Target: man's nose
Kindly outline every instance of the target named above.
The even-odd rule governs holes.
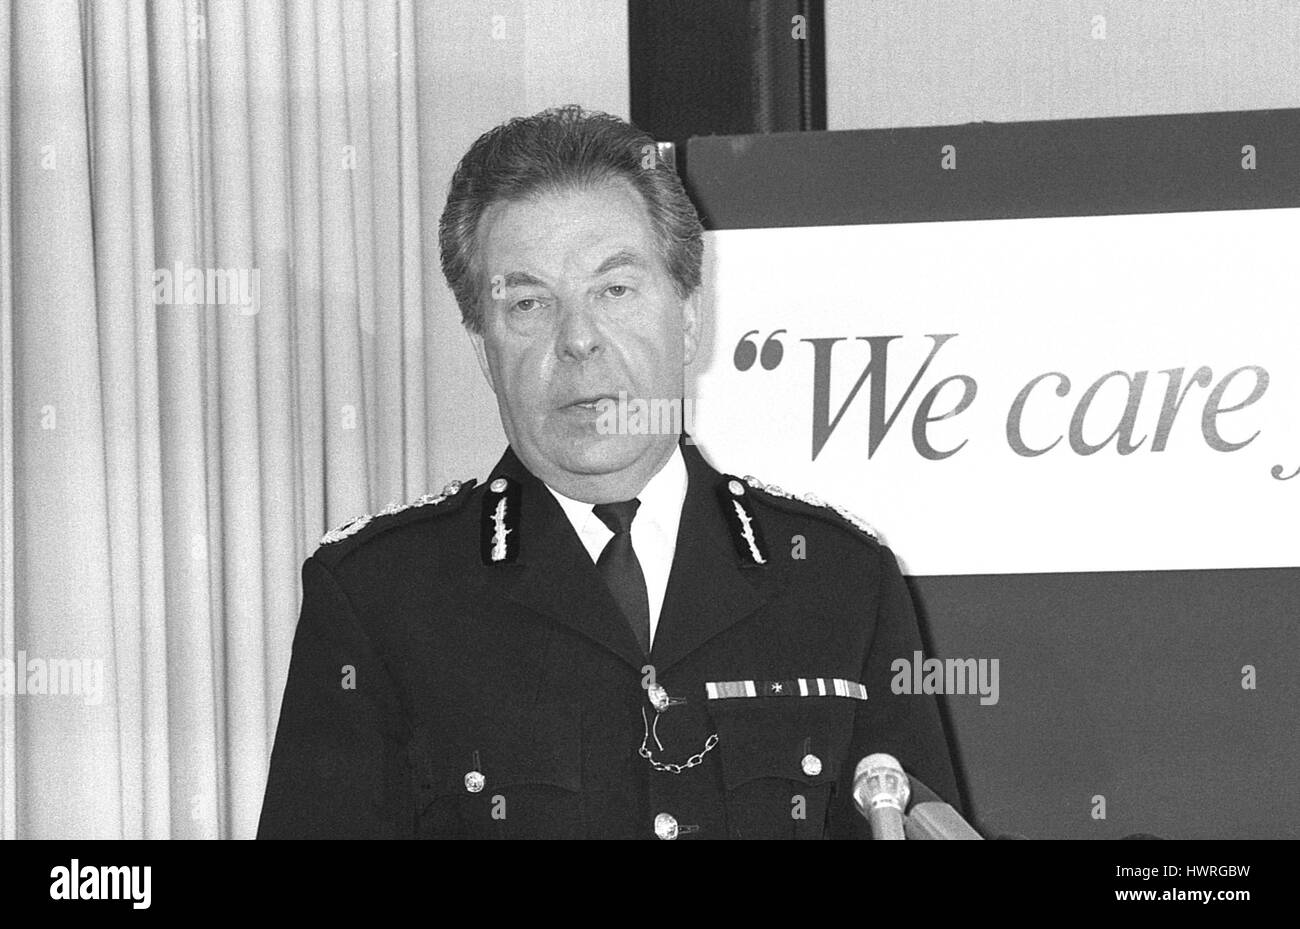
[[[563,299],[559,305],[556,353],[560,360],[582,362],[588,360],[603,349],[603,337],[600,331],[593,302],[579,298]]]

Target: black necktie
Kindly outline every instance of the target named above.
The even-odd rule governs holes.
[[[643,651],[648,655],[650,650],[650,626],[647,588],[642,570],[632,545],[630,528],[640,503],[639,498],[627,501],[594,505],[593,512],[614,534],[600,555],[597,565],[606,583],[629,623]]]

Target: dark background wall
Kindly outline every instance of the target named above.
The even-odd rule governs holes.
[[[944,700],[950,736],[955,741],[971,808],[982,827],[994,833],[1019,833],[1032,838],[1119,838],[1141,832],[1169,838],[1300,838],[1300,631],[1297,627],[1300,569],[1272,569],[939,577],[912,578],[910,585],[937,655],[1001,657],[1001,700],[992,707],[961,697]],[[1240,669],[1247,663],[1258,668],[1258,690],[1242,690]],[[1093,796],[1107,797],[1106,820],[1091,818]],[[1210,531],[1206,544],[1230,544]]]
[[[660,141],[680,143],[693,136],[826,129],[824,3],[820,0],[712,0],[706,4],[688,0],[630,0],[628,6],[631,121]]]

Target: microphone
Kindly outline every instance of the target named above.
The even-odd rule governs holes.
[[[973,827],[950,805],[915,777],[910,777],[912,802],[904,822],[905,838],[913,840],[983,840],[983,836]]]
[[[862,758],[855,770],[852,794],[857,809],[869,821],[873,839],[905,840],[903,813],[910,795],[908,779],[897,759],[885,753],[875,753]]]

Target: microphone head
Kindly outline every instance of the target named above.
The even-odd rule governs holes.
[[[897,809],[900,813],[906,808],[910,795],[908,778],[898,760],[887,753],[874,753],[863,758],[856,767],[853,784],[853,798],[860,811],[866,813],[872,809],[885,808]]]

